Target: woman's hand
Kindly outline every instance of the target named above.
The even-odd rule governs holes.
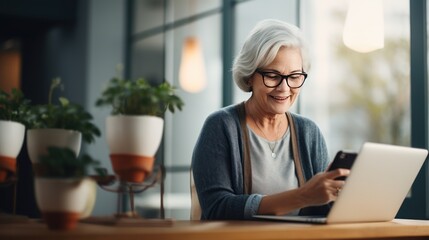
[[[332,201],[335,201],[345,182],[346,181],[340,180],[335,180],[335,178],[344,176],[348,176],[350,174],[350,170],[346,169],[336,169],[331,171],[316,174],[316,175],[303,185],[300,189],[302,200],[306,205],[323,205],[328,203]]]
[[[303,186],[299,188],[263,197],[258,210],[258,214],[265,214],[284,215],[294,210],[310,206],[324,205],[332,201],[336,200],[338,194],[345,182],[342,180],[335,180],[335,178],[343,176],[348,176],[351,171],[347,169],[337,169],[330,171],[317,174],[307,182]]]

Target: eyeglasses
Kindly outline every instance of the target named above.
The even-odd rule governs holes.
[[[295,88],[299,88],[304,84],[305,80],[307,77],[307,73],[303,72],[291,73],[293,74],[286,75],[282,75],[275,72],[267,71],[263,71],[259,69],[258,68],[255,72],[259,73],[262,77],[264,85],[269,88],[275,88],[282,84],[283,79],[285,79],[288,86],[293,89]]]

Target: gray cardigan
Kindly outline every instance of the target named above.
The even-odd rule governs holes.
[[[192,166],[195,184],[202,211],[201,219],[250,219],[252,215],[256,213],[262,196],[255,194],[250,195],[244,194],[243,185],[243,149],[242,134],[237,110],[238,104],[223,108],[213,113],[206,119],[194,149],[192,160]],[[295,125],[299,151],[300,156],[305,179],[308,180],[317,173],[325,170],[329,163],[327,150],[324,138],[319,129],[313,121],[296,114],[292,114]],[[328,204],[320,207],[314,207],[301,210],[300,214],[305,215],[325,215],[329,209]]]

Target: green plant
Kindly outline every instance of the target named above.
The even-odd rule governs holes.
[[[162,117],[167,109],[174,114],[176,108],[181,110],[184,104],[180,97],[174,94],[174,88],[168,82],[164,82],[156,86],[152,85],[143,78],[138,79],[135,81],[117,78],[112,78],[107,87],[103,92],[101,97],[96,101],[96,106],[108,105],[112,106],[112,114],[115,115],[121,114],[128,115],[149,115]]]
[[[50,147],[48,149],[48,154],[40,156],[39,162],[35,165],[36,175],[39,176],[49,178],[80,178],[88,176],[88,168],[92,166],[94,170],[99,176],[104,174],[101,168],[98,168],[99,164],[99,161],[95,160],[86,154],[76,157],[75,153],[68,148]]]
[[[48,104],[44,105],[38,105],[31,108],[31,117],[29,118],[30,128],[56,128],[73,130],[81,132],[83,140],[89,143],[93,142],[95,140],[95,136],[100,136],[101,134],[100,130],[91,121],[93,118],[91,114],[85,111],[83,107],[77,104],[70,103],[66,98],[62,97],[59,98],[59,105],[52,104],[52,95],[54,90],[59,86],[61,82],[59,78],[55,78],[52,82],[50,87]]]
[[[11,90],[10,94],[0,89],[0,120],[3,120],[19,122],[27,126],[28,122],[30,104],[30,100],[26,99],[23,93],[19,90],[15,88]]]

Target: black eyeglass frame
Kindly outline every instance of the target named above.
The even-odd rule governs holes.
[[[295,72],[287,75],[283,75],[276,72],[270,71],[264,71],[260,69],[256,69],[255,72],[259,73],[262,77],[263,82],[266,87],[271,88],[276,88],[281,85],[281,84],[283,81],[284,78],[289,88],[294,89],[296,89],[302,87],[308,75],[306,72]],[[275,86],[268,86],[265,82],[265,80],[266,74],[275,74],[281,77],[281,81]],[[300,86],[296,87],[291,87],[289,84],[288,78],[291,76],[295,75],[299,74],[297,75],[302,75],[304,76],[304,80],[302,82]]]

